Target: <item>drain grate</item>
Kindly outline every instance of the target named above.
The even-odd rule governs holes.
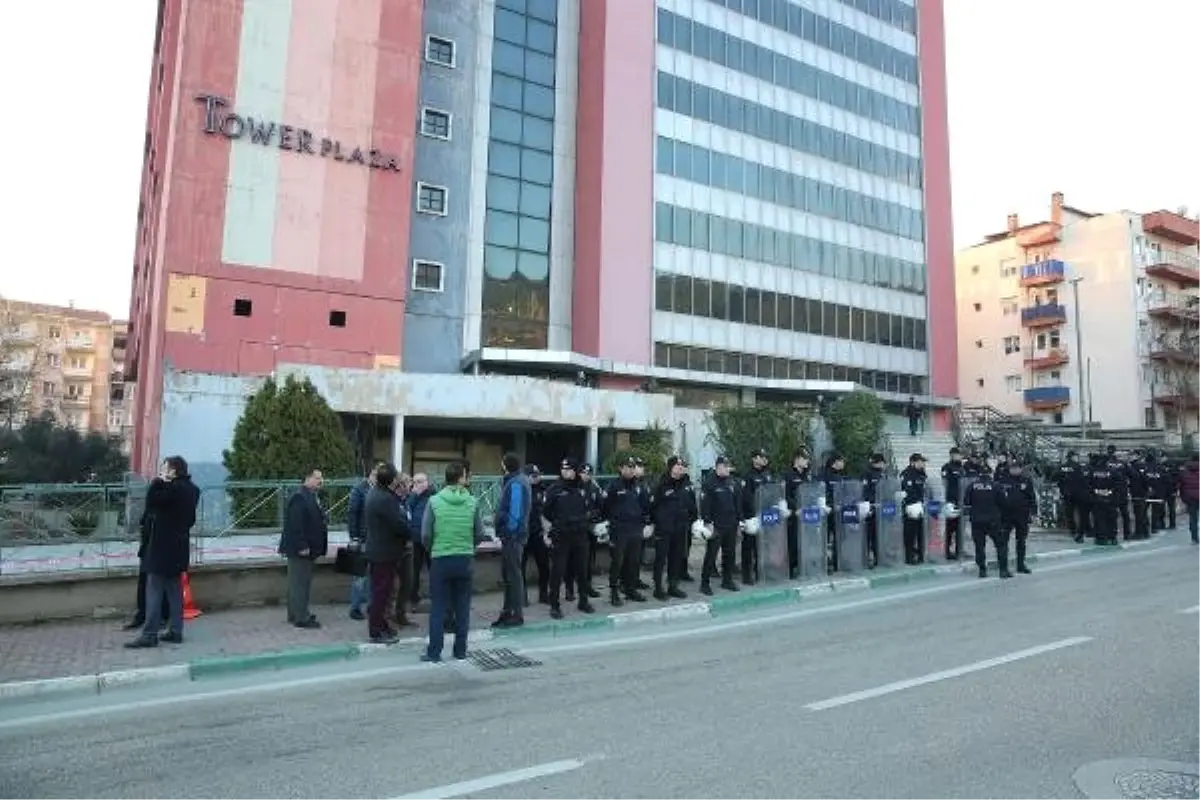
[[[509,669],[515,669],[541,666],[542,662],[528,658],[505,648],[481,650],[470,652],[467,659],[482,671],[493,671]]]

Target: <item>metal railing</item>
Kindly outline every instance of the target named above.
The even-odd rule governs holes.
[[[139,538],[138,524],[142,514],[147,484],[138,478],[123,484],[98,485],[76,484],[0,486],[0,546],[68,543],[78,541],[133,541]],[[299,486],[295,481],[244,481],[202,486],[193,537],[217,537],[246,534],[267,534],[280,532],[287,501]],[[350,491],[359,480],[327,480],[321,492],[332,530],[345,529]],[[472,476],[471,491],[479,499],[486,520],[494,513],[502,478],[498,476]],[[606,484],[608,478],[601,476],[596,479]]]

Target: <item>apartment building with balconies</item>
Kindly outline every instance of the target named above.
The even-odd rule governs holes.
[[[1197,326],[1200,223],[1183,213],[1164,211],[1142,214],[1128,211],[1094,214],[1067,205],[1061,192],[1051,197],[1049,219],[1027,224],[1010,214],[1006,229],[956,253],[956,271],[960,393],[963,404],[991,406],[1009,415],[1024,415],[1051,423],[1097,423],[1108,429],[1160,428],[1172,438],[1197,432]]]
[[[80,430],[119,435],[128,440],[131,430],[131,421],[125,397],[130,394],[123,381],[124,338],[127,324],[99,311],[0,299],[0,425],[18,427],[31,417],[50,411],[60,423]]]

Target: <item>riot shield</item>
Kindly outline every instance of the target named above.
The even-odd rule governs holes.
[[[922,534],[923,538],[922,548],[923,560],[929,560],[933,555],[942,555],[945,543],[945,517],[944,513],[945,497],[944,487],[940,479],[936,477],[927,482],[925,486],[923,524]]]
[[[886,477],[877,484],[876,502],[873,509],[874,521],[878,543],[877,548],[877,567],[894,567],[904,563],[902,503],[896,498],[901,495],[899,479],[892,477]]]
[[[945,538],[952,541],[948,542],[949,548],[961,561],[965,556],[964,548],[970,540],[967,517],[963,511],[963,503],[967,488],[973,479],[967,475],[963,475],[958,482],[958,488],[954,497],[946,496],[943,511],[945,534]]]
[[[805,579],[824,577],[828,574],[826,545],[826,525],[820,506],[825,497],[824,485],[820,483],[802,483],[796,490],[795,504],[799,510],[798,534],[800,578]]]
[[[783,483],[767,483],[758,488],[755,497],[755,508],[761,527],[757,537],[759,580],[768,583],[782,582],[790,579],[789,559],[787,549],[787,520],[785,516],[786,506]]]
[[[860,480],[843,480],[834,485],[835,542],[837,571],[845,573],[859,573],[867,567],[866,542],[866,518],[863,514],[863,486]]]

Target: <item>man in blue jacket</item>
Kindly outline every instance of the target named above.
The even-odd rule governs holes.
[[[412,476],[411,490],[404,500],[414,531],[421,530],[424,514],[432,494],[429,478],[426,473],[418,472]],[[414,608],[420,603],[420,579],[422,568],[428,570],[430,563],[430,555],[418,536],[413,540],[412,551],[411,589],[408,600]]]
[[[383,462],[377,462],[365,478],[351,489],[348,503],[347,520],[348,534],[351,546],[360,550],[364,549],[367,536],[365,521],[365,502],[370,489],[374,487],[376,472]],[[356,620],[365,620],[363,609],[370,599],[369,573],[351,579],[349,618]]]
[[[505,587],[503,608],[493,627],[502,628],[522,626],[525,593],[523,569],[523,554],[528,537],[531,502],[531,488],[529,480],[522,472],[520,457],[513,453],[506,453],[503,458],[504,476],[494,518],[494,530],[501,543],[503,579]]]

